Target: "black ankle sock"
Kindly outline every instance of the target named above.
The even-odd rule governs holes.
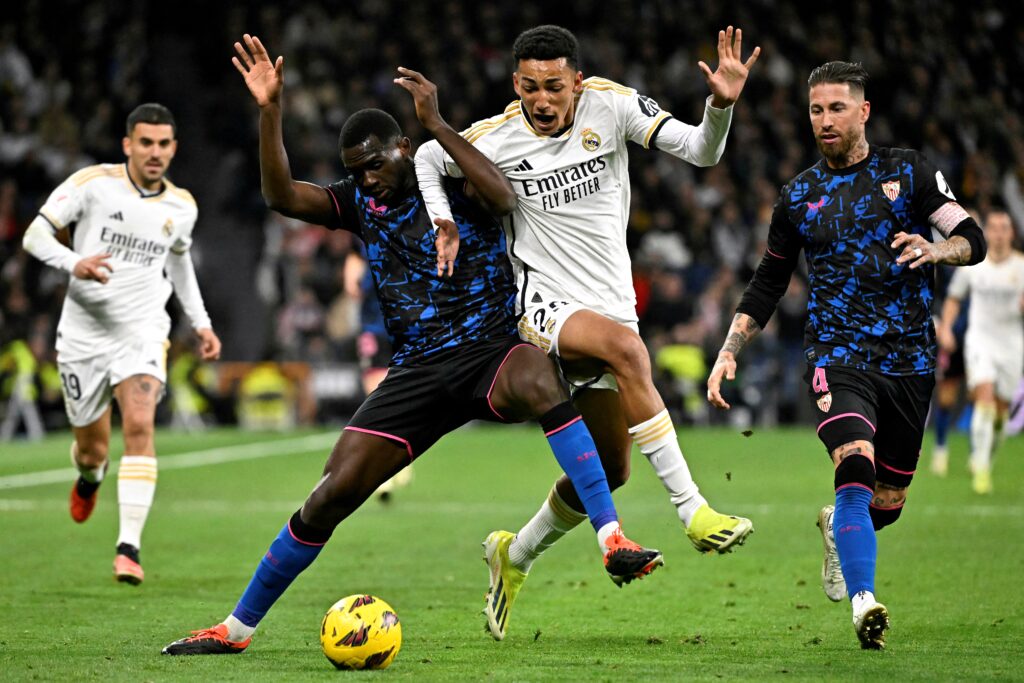
[[[76,486],[76,492],[80,498],[87,499],[94,495],[96,491],[99,487],[101,482],[89,482],[80,476],[77,481]]]
[[[126,543],[122,543],[117,546],[117,554],[126,556],[136,563],[140,562],[138,549],[131,545]]]

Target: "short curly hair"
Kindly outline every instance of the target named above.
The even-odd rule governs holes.
[[[402,131],[396,120],[388,113],[379,109],[362,109],[352,114],[343,125],[339,138],[339,151],[365,142],[369,137],[374,136],[382,143],[388,144],[396,141],[402,137]]]
[[[521,60],[535,59],[540,60],[550,60],[564,57],[569,66],[575,70],[579,69],[580,62],[578,41],[572,32],[560,26],[547,24],[539,26],[526,30],[517,37],[513,45],[513,66],[517,69]]]

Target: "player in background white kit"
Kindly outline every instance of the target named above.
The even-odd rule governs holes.
[[[694,127],[676,120],[653,100],[619,84],[599,78],[582,79],[575,36],[564,28],[549,25],[530,29],[518,37],[513,48],[513,84],[519,98],[500,115],[474,125],[462,134],[505,172],[518,194],[518,209],[504,220],[509,252],[518,280],[519,335],[557,357],[567,378],[575,385],[574,399],[594,437],[610,486],[614,489],[628,479],[631,444],[636,443],[662,481],[693,545],[702,552],[727,552],[743,542],[753,529],[750,520],[716,513],[701,496],[682,455],[673,424],[652,380],[649,354],[637,331],[636,302],[626,238],[630,195],[627,142],[658,148],[701,167],[716,164],[723,151],[734,104],[759,53],[759,47],[744,64],[741,60],[741,32],[730,27],[718,35],[719,68],[713,73],[703,61],[699,64],[711,91],[701,125]],[[569,480],[560,478],[537,514],[515,535],[505,531],[493,532],[484,543],[492,577],[487,609],[496,604],[512,604],[535,558],[586,517]],[[461,172],[433,141],[422,146],[416,157],[418,183],[433,217],[451,218],[440,184],[442,174],[461,176]]]
[[[136,585],[145,577],[138,558],[142,531],[154,496],[157,474],[154,441],[155,408],[164,393],[167,340],[171,325],[165,306],[173,289],[199,339],[201,358],[218,359],[221,347],[204,306],[189,252],[198,209],[192,195],[164,177],[177,149],[176,128],[172,113],[160,104],[142,104],[129,115],[123,145],[126,163],[94,165],[76,172],[55,189],[25,233],[22,246],[35,257],[72,275],[57,331],[58,362],[67,412],[73,429],[72,460],[80,475],[70,494],[70,515],[79,524],[89,518],[108,465],[112,396],[117,399],[122,418],[124,449],[117,474],[120,528],[113,570],[116,580]],[[57,232],[70,228],[70,249],[56,239]]]
[[[937,333],[938,342],[943,349],[952,352],[957,347],[952,328],[965,298],[970,295],[970,306],[964,342],[964,354],[968,387],[973,403],[971,426],[972,452],[970,458],[974,492],[986,495],[992,491],[991,467],[992,453],[999,442],[1009,406],[1024,373],[1024,254],[1013,249],[1014,230],[1009,213],[996,209],[988,214],[984,222],[984,231],[988,249],[985,260],[969,268],[958,269],[950,283]]]

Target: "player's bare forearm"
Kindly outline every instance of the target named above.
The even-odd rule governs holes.
[[[944,242],[935,245],[935,250],[937,263],[944,263],[954,265],[966,265],[970,262],[972,254],[972,249],[968,240],[963,237],[957,235],[951,237]]]
[[[719,354],[727,353],[735,357],[740,351],[745,346],[762,330],[757,323],[751,316],[741,313],[737,313],[734,317],[729,329],[725,342],[720,350]]]
[[[421,73],[404,67],[398,67],[399,76],[394,82],[412,95],[418,119],[462,170],[467,180],[473,187],[479,199],[489,210],[498,215],[507,215],[516,209],[517,196],[510,182],[498,168],[448,125],[439,112],[436,86]]]
[[[268,207],[285,215],[318,224],[323,224],[331,218],[331,207],[326,192],[318,186],[296,181],[292,178],[289,162],[283,141],[281,105],[275,101],[260,107],[260,153],[261,189],[264,200]]]

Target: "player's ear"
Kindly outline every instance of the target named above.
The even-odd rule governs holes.
[[[582,84],[583,76],[581,71],[577,71],[574,78],[573,88],[573,92],[578,93],[582,91]]]
[[[861,123],[866,123],[870,116],[870,101],[865,100],[861,106]]]
[[[512,75],[513,82],[513,86],[515,91],[518,96],[522,97],[520,90],[519,74],[518,71],[514,71]]]
[[[411,153],[412,144],[410,139],[407,137],[402,137],[396,145],[402,155],[408,157],[412,156]]]
[[[123,153],[126,157],[130,156],[131,150],[131,140],[129,136],[124,136],[122,142]]]

